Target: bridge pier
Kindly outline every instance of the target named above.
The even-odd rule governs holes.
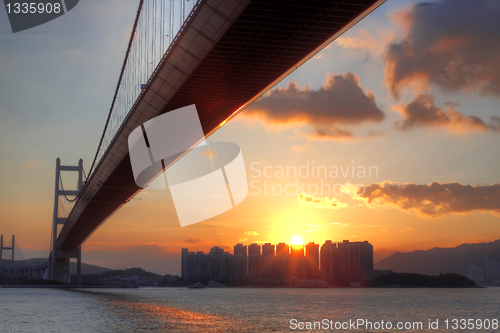
[[[81,245],[77,250],[77,284],[80,285],[81,285]]]
[[[49,272],[48,278],[53,280],[57,280],[66,283],[70,283],[70,259],[77,259],[77,284],[81,284],[81,247],[80,247],[73,251],[56,251],[56,257],[55,262],[51,262],[53,255],[49,258],[49,262],[48,266]]]
[[[61,260],[58,260],[55,265],[54,269],[55,271],[55,275],[53,279],[56,280],[61,281],[59,282],[69,283],[69,259],[65,259]]]
[[[56,249],[56,244],[58,233],[58,225],[65,225],[66,219],[58,216],[59,198],[61,196],[78,196],[83,186],[83,160],[80,158],[78,166],[62,166],[60,160],[58,157],[56,163],[55,186],[53,218],[52,235],[52,248],[49,259],[48,267],[49,273],[47,277],[49,279],[58,280],[62,282],[69,283],[70,281],[70,259],[72,258],[77,259],[77,284],[81,284],[81,246],[73,251],[62,251]],[[73,171],[78,172],[78,179],[77,190],[65,190],[61,181],[61,171]]]

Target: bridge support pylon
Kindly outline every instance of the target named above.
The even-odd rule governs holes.
[[[13,263],[14,261],[14,247],[15,237],[13,234],[12,239],[12,243],[10,247],[6,246],[4,246],[3,237],[3,235],[0,235],[0,266],[2,265],[3,255],[3,250],[11,250],[11,259]]]
[[[62,251],[56,249],[56,244],[58,233],[58,226],[62,225],[66,222],[66,218],[58,216],[59,207],[59,197],[62,196],[78,196],[83,186],[83,160],[80,158],[78,166],[62,166],[59,158],[57,158],[56,163],[54,207],[53,214],[52,237],[52,247],[50,255],[48,268],[49,272],[48,277],[49,279],[58,280],[62,282],[69,283],[70,281],[70,259],[77,259],[77,284],[81,284],[81,246],[73,251]],[[61,171],[71,171],[78,172],[78,179],[77,190],[67,190],[62,186],[61,175]]]

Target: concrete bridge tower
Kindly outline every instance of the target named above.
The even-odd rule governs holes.
[[[59,197],[64,196],[67,200],[67,196],[76,196],[72,201],[76,201],[83,186],[83,160],[80,158],[78,166],[62,166],[59,157],[56,161],[55,185],[54,206],[53,215],[52,238],[52,247],[49,259],[48,274],[47,278],[67,283],[70,283],[70,259],[73,258],[77,259],[77,284],[81,284],[81,247],[79,247],[74,251],[58,251],[56,248],[56,244],[58,233],[58,225],[64,225],[66,221],[66,217],[59,217],[58,213],[59,209]],[[78,177],[77,190],[68,190],[64,189],[61,177],[61,171],[71,171],[78,172]]]
[[[10,247],[8,246],[4,246],[3,237],[3,235],[0,235],[0,266],[3,259],[3,250],[11,250],[11,260],[14,261],[14,247],[15,237],[13,234],[12,238],[12,242]]]

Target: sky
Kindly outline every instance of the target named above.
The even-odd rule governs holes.
[[[82,246],[84,262],[112,268],[141,267],[157,273],[180,274],[180,249],[186,246],[191,251],[207,251],[214,246],[221,246],[231,253],[234,244],[290,242],[292,236],[300,236],[306,242],[370,240],[374,247],[376,261],[395,252],[455,246],[465,243],[489,242],[500,238],[500,150],[498,146],[500,131],[500,60],[497,56],[500,50],[500,3],[492,1],[443,0],[429,2],[389,0],[213,134],[208,140],[233,142],[241,147],[248,177],[249,193],[246,199],[233,209],[205,221],[181,229],[169,191],[144,190],[101,226]],[[138,5],[136,0],[81,1],[70,13],[36,28],[12,34],[4,9],[0,9],[0,232],[8,239],[14,234],[25,257],[48,257],[52,219],[55,163],[58,156],[64,165],[76,165],[81,157],[89,170],[108,113]],[[68,188],[74,180],[70,175],[62,174]],[[71,206],[64,204],[61,213],[67,212]]]

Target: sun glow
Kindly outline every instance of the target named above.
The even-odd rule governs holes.
[[[291,240],[291,245],[293,245],[298,246],[303,245],[303,241],[301,237],[297,236],[293,236]]]

